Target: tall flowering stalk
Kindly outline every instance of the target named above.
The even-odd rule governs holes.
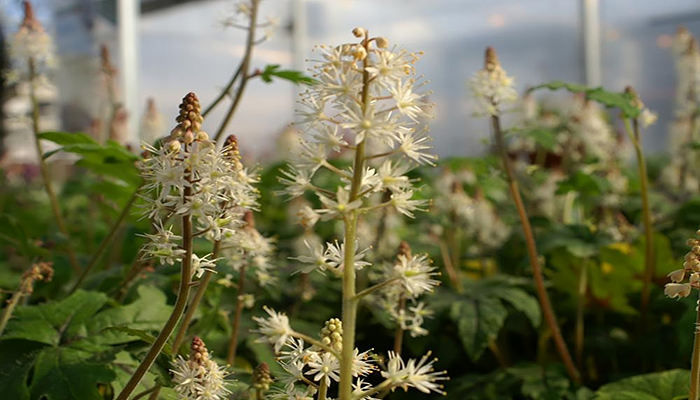
[[[580,376],[562,336],[557,320],[544,284],[544,280],[535,243],[534,235],[528,218],[505,142],[504,133],[501,128],[500,115],[504,110],[504,106],[517,100],[517,94],[513,86],[514,81],[501,66],[494,48],[488,47],[486,51],[484,68],[476,73],[471,82],[471,88],[478,103],[480,114],[489,116],[497,149],[501,157],[510,192],[517,209],[521,222],[526,242],[529,259],[541,308],[559,354],[571,379],[580,383]]]
[[[209,399],[216,400],[226,398],[231,392],[227,387],[225,379],[228,374],[225,367],[219,366],[211,357],[203,341],[198,337],[194,337],[191,342],[190,353],[187,360],[179,355],[173,362],[173,368],[171,371],[174,377],[175,389],[181,400],[196,400]]]
[[[654,275],[655,265],[655,259],[653,237],[653,229],[652,218],[649,200],[649,185],[645,159],[640,134],[640,125],[646,128],[655,122],[658,117],[646,108],[633,88],[628,86],[625,91],[632,99],[633,103],[641,112],[638,117],[632,118],[631,123],[629,118],[622,118],[629,137],[634,147],[636,156],[640,183],[640,191],[645,239],[645,267],[644,271],[641,304],[641,309],[643,322],[646,317],[650,296],[651,283]]]
[[[683,268],[667,274],[672,283],[666,283],[664,291],[667,296],[671,298],[682,298],[690,296],[694,288],[700,290],[700,241],[696,238],[689,238],[687,244],[692,250],[685,255]],[[696,306],[696,321],[694,331],[694,341],[691,368],[689,395],[690,400],[700,400],[700,307]],[[698,230],[695,235],[700,237],[700,230]]]
[[[227,156],[228,148],[217,150],[215,144],[201,128],[202,120],[199,101],[194,93],[189,93],[182,101],[177,119],[178,124],[163,142],[160,148],[144,145],[149,155],[141,163],[140,168],[146,194],[142,196],[147,202],[144,213],[153,223],[155,233],[143,235],[148,239],[142,251],[145,257],[155,259],[161,264],[181,264],[180,283],[176,301],[171,315],[139,366],[118,397],[119,400],[127,400],[162,350],[186,308],[193,280],[200,278],[209,270],[215,268],[215,262],[207,256],[200,257],[193,252],[193,238],[200,236],[216,241],[235,235],[243,212],[239,210],[240,204],[248,204],[250,191],[240,180],[230,172],[234,170],[233,161]],[[180,220],[181,234],[177,235],[167,223],[173,217]]]
[[[44,186],[50,202],[52,212],[58,228],[62,235],[66,238],[70,238],[68,230],[60,209],[59,201],[52,184],[49,168],[44,158],[43,146],[40,137],[40,114],[38,101],[35,90],[45,76],[41,75],[54,64],[53,42],[35,16],[30,1],[24,1],[24,18],[20,27],[13,37],[9,47],[16,66],[15,70],[16,80],[28,82],[29,88],[29,94],[32,108],[31,127],[33,133],[39,166]],[[72,244],[67,240],[66,247],[69,261],[75,273],[79,273],[81,269]]]
[[[292,376],[286,391],[295,392],[294,382],[302,381],[321,399],[325,399],[328,387],[333,381],[338,383],[339,398],[343,400],[364,399],[382,391],[413,386],[425,392],[443,392],[436,382],[445,378],[442,372],[434,372],[427,356],[419,361],[411,360],[406,364],[396,353],[391,353],[382,383],[374,387],[360,379],[374,368],[366,367],[368,352],[361,352],[355,347],[356,317],[359,302],[367,295],[394,285],[401,287],[407,293],[416,288],[433,289],[434,267],[420,263],[398,270],[395,276],[358,293],[356,289],[356,271],[371,264],[365,260],[367,249],[359,249],[357,233],[358,220],[360,216],[389,206],[409,217],[426,205],[425,201],[412,199],[414,192],[413,183],[405,174],[417,164],[432,164],[435,156],[428,154],[426,130],[418,121],[427,116],[428,104],[419,89],[423,84],[415,74],[414,64],[420,55],[396,48],[389,49],[389,42],[384,37],[371,38],[364,28],[356,28],[352,33],[361,41],[333,47],[320,46],[321,58],[312,70],[318,82],[301,96],[301,127],[307,134],[281,180],[287,186],[285,190],[291,197],[300,197],[307,191],[315,192],[323,206],[319,209],[307,209],[307,220],[343,220],[344,236],[342,242],[308,245],[310,254],[297,259],[311,265],[305,270],[329,271],[342,279],[342,319],[326,326],[339,341],[323,342],[319,350],[304,348],[304,342],[288,341],[292,331],[285,317],[268,309],[271,318],[258,320],[263,340],[275,344],[276,352],[286,346],[292,348],[292,353],[311,351],[315,355],[301,358],[295,356],[283,361],[282,365]],[[321,168],[336,176],[339,182],[334,190],[319,188],[314,183],[314,177]],[[331,155],[345,149],[352,154],[353,164],[350,169],[339,169],[328,160]],[[384,188],[392,192],[385,201],[371,203],[370,199],[376,195],[380,196]],[[314,383],[307,380],[305,374],[314,374]]]

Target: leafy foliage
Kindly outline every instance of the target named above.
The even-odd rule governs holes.
[[[688,390],[688,384],[690,377],[689,371],[685,370],[676,369],[662,372],[635,376],[605,385],[596,392],[595,400],[679,400],[687,398]]]
[[[272,83],[274,77],[288,81],[298,85],[302,84],[305,85],[313,85],[316,81],[316,80],[303,74],[302,72],[294,70],[283,70],[279,64],[269,64],[264,68],[260,74],[262,80],[267,83]]]
[[[560,80],[556,80],[542,84],[529,89],[528,91],[533,91],[541,89],[547,89],[555,91],[562,89],[566,90],[572,93],[581,93],[585,95],[587,99],[597,102],[609,108],[619,108],[627,118],[636,118],[642,111],[632,104],[632,96],[626,93],[621,93],[606,91],[603,87],[591,88],[583,85],[565,82]]]

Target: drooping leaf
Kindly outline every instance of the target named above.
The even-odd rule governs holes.
[[[609,108],[619,108],[625,116],[629,118],[636,118],[641,113],[640,109],[633,105],[631,95],[624,93],[606,91],[603,87],[590,88],[583,85],[565,82],[560,80],[556,80],[532,87],[528,92],[541,89],[547,89],[555,91],[562,89],[566,90],[572,93],[581,93],[585,95],[587,99],[595,101]]]
[[[690,373],[686,370],[677,369],[658,373],[654,373],[630,377],[622,380],[604,385],[596,393],[595,400],[667,400],[687,398],[690,378]]]
[[[539,129],[534,129],[524,132],[524,136],[531,138],[540,146],[545,149],[551,151],[556,147],[557,143],[556,132],[552,130],[537,128]]]
[[[303,72],[294,70],[282,70],[278,64],[268,64],[260,74],[262,80],[267,83],[271,83],[274,77],[289,81],[295,84],[300,85],[298,84],[312,85],[316,83],[316,80],[303,74]]]

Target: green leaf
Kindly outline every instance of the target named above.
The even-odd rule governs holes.
[[[79,132],[72,133],[66,132],[58,132],[51,131],[45,132],[39,134],[39,138],[51,141],[62,146],[80,144],[98,144],[95,140],[87,134]]]
[[[91,318],[107,301],[107,297],[104,293],[88,292],[79,290],[66,299],[35,306],[19,307],[8,324],[2,340],[11,339],[25,339],[54,346],[58,346],[64,333],[68,336],[86,334],[83,324]]]
[[[156,337],[150,333],[144,330],[134,329],[127,327],[123,326],[107,327],[102,331],[114,331],[124,333],[129,336],[141,339],[143,341],[146,343],[151,344],[156,341]],[[162,353],[168,357],[168,358],[172,358],[172,348],[170,344],[166,343],[163,348]]]
[[[554,149],[557,144],[556,132],[552,130],[544,129],[532,129],[524,133],[524,136],[532,138],[539,145],[543,148],[550,151]]]
[[[60,348],[49,348],[41,352],[37,358],[31,383],[29,387],[32,399],[62,400],[67,399],[104,400],[98,389],[98,384],[107,385],[117,377],[109,366],[101,363],[91,362],[83,360],[81,355],[72,349]]]
[[[466,301],[458,302],[453,304],[450,311],[452,319],[456,321],[460,337],[465,349],[472,360],[477,361],[490,341],[496,338],[503,325],[508,314],[507,310],[502,304],[500,300],[493,298],[486,297],[478,299],[471,299]]]
[[[687,398],[690,375],[689,371],[685,370],[677,369],[673,370],[636,376],[628,378],[602,386],[596,393],[595,400],[668,400],[678,398]]]
[[[515,308],[515,309],[524,313],[532,323],[533,327],[538,328],[541,322],[541,311],[538,299],[523,289],[515,287],[506,287],[494,292],[497,296],[508,303]]]
[[[0,392],[4,398],[16,400],[28,400],[30,397],[29,389],[26,384],[33,366],[37,357],[45,345],[35,342],[23,340],[4,340],[0,342]]]
[[[40,133],[40,138],[52,141],[62,146],[61,148],[44,154],[44,159],[60,151],[81,155],[81,159],[76,162],[77,165],[90,170],[98,174],[117,178],[135,187],[140,183],[140,175],[134,163],[140,158],[118,143],[110,140],[103,146],[90,137],[82,133],[51,132]]]
[[[279,69],[281,65],[275,64],[267,65],[260,75],[262,80],[267,83],[271,83],[273,77],[275,77],[286,80],[298,85],[299,84],[312,85],[316,83],[316,80],[303,74],[302,72],[294,70],[283,70]]]
[[[603,87],[590,88],[583,85],[565,82],[560,80],[556,80],[533,87],[528,92],[541,89],[557,90],[564,89],[573,93],[583,93],[587,99],[595,101],[609,108],[619,108],[625,116],[629,118],[636,118],[641,113],[640,109],[633,105],[631,95],[623,92],[622,93],[606,91]]]

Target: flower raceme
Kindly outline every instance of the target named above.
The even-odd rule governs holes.
[[[241,165],[235,142],[229,141],[221,150],[217,150],[216,145],[201,128],[203,120],[200,114],[201,109],[197,96],[190,92],[183,100],[177,120],[178,124],[157,148],[148,144],[143,145],[146,155],[140,167],[146,193],[142,197],[146,202],[142,214],[153,222],[155,233],[143,235],[149,240],[144,248],[145,257],[158,259],[160,263],[173,265],[182,259],[185,253],[181,246],[182,237],[173,233],[170,227],[166,228],[165,223],[172,216],[192,216],[196,230],[195,236],[202,236],[211,241],[235,241],[237,245],[228,247],[240,247],[238,243],[243,235],[235,235],[244,225],[243,218],[246,212],[257,208],[257,191],[252,185],[258,179]],[[196,258],[194,263],[205,269],[212,268],[215,260]],[[194,271],[199,278],[203,272]]]
[[[173,374],[173,381],[175,384],[175,391],[179,394],[179,398],[183,400],[221,400],[226,399],[231,392],[227,387],[225,379],[228,374],[225,369],[212,360],[204,343],[200,338],[194,337],[192,340],[190,354],[187,360],[180,356],[172,362],[173,366],[171,370]]]
[[[517,92],[514,88],[514,79],[508,75],[501,66],[496,53],[494,49],[490,47],[486,50],[485,64],[483,69],[476,72],[470,83],[470,87],[477,102],[476,107],[476,115],[499,115],[504,111],[503,107],[510,103],[514,103],[518,97]]]
[[[363,200],[386,188],[394,194],[393,200],[383,205],[395,207],[408,216],[426,204],[421,200],[410,200],[414,193],[411,181],[405,175],[418,164],[432,164],[436,157],[429,153],[427,130],[419,122],[427,117],[432,104],[427,102],[428,92],[420,91],[425,82],[416,74],[414,66],[420,55],[395,48],[388,48],[388,41],[383,38],[371,38],[367,44],[345,44],[335,47],[321,46],[316,49],[321,55],[311,71],[318,82],[301,95],[298,126],[306,134],[284,175],[280,180],[286,186],[285,193],[291,197],[299,197],[307,191],[316,191],[323,207],[315,211],[324,220],[342,218],[353,210],[367,211]],[[354,151],[364,141],[366,151],[363,162],[372,164],[361,170],[361,196],[351,199],[352,176],[356,175],[352,169],[343,170],[334,166],[329,160],[342,151]],[[314,178],[321,169],[327,169],[338,176],[342,182],[335,191],[323,191],[314,185]]]
[[[667,296],[671,298],[677,298],[688,297],[691,293],[693,289],[700,289],[700,240],[691,237],[686,243],[691,247],[691,251],[686,254],[684,263],[682,269],[676,270],[668,274],[671,282],[666,284],[664,291]],[[695,234],[700,235],[700,230]],[[686,276],[689,278],[686,283]]]

